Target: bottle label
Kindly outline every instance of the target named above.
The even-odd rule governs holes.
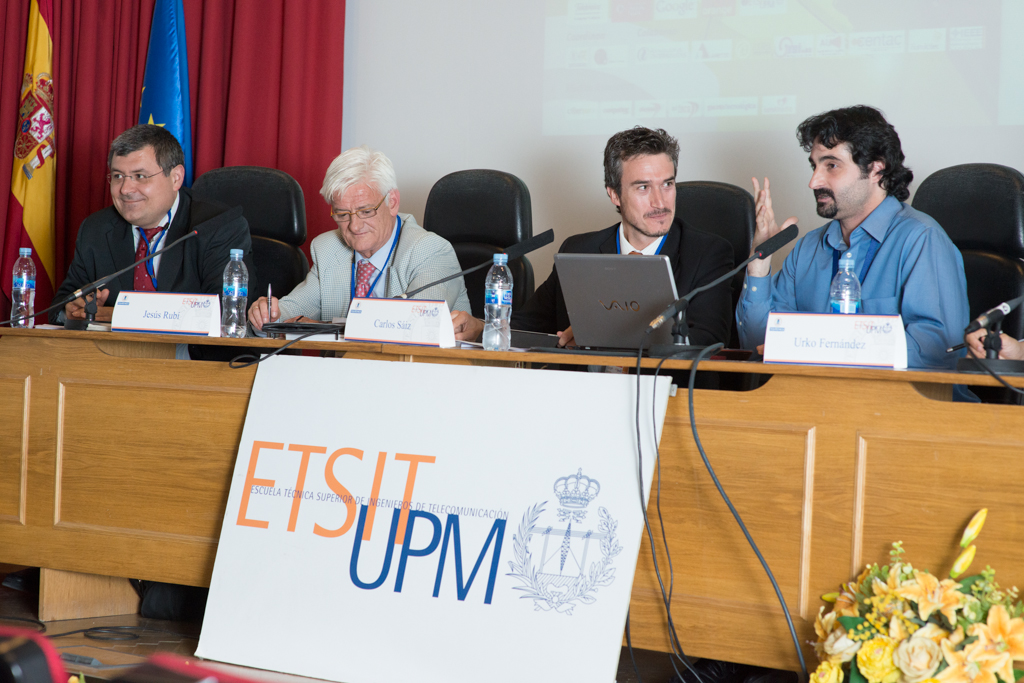
[[[223,295],[230,297],[247,297],[247,285],[233,285],[226,283],[223,286]]]
[[[35,280],[33,279],[21,278],[15,277],[13,281],[13,289],[35,289]]]
[[[845,299],[841,300],[833,299],[831,302],[831,313],[836,314],[857,314],[861,312],[861,302],[858,300],[853,300]]]
[[[485,305],[512,305],[512,290],[507,290],[487,288],[485,291]]]

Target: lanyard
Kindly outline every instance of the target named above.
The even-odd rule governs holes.
[[[383,268],[380,270],[367,291],[368,298],[372,294],[380,278],[387,269],[391,257],[394,252],[401,235],[402,224],[400,218],[396,218],[397,226],[397,233],[393,241]],[[355,298],[356,278],[356,253],[354,250],[352,259],[350,289],[350,301]]]
[[[870,237],[871,241],[862,266],[862,271],[859,277],[860,283],[863,285],[880,244],[876,239]],[[845,250],[833,249],[833,255],[832,278],[834,280],[839,268],[839,262],[841,255],[849,250]]]
[[[171,223],[171,211],[168,209],[167,218],[167,223],[156,237],[151,245],[147,238],[144,230],[140,227],[139,234],[146,246],[146,255],[150,256],[157,251],[157,248],[164,236]],[[158,289],[156,273],[152,257],[145,264],[147,273],[153,284],[154,289]]]
[[[616,253],[621,255],[620,231],[616,230]],[[661,242],[658,247],[656,254],[660,254],[664,246],[665,242],[667,238],[667,234],[661,237]]]

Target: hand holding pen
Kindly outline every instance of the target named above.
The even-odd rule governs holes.
[[[277,299],[273,298],[272,293],[272,286],[268,284],[267,296],[259,299],[253,303],[248,312],[248,320],[255,330],[262,330],[262,326],[268,322],[277,322],[280,318],[280,312]]]

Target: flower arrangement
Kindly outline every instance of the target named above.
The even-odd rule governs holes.
[[[1003,591],[995,581],[995,572],[990,566],[978,574],[960,579],[973,560],[976,548],[973,544],[984,523],[988,511],[983,509],[974,516],[965,530],[960,543],[962,550],[947,578],[941,579],[906,562],[901,541],[893,544],[888,566],[868,565],[855,581],[842,586],[842,591],[821,596],[835,606],[827,615],[821,607],[814,626],[818,639],[814,646],[820,663],[810,683],[999,683],[1015,683],[1024,673],[1013,669],[1013,663],[1024,660],[1024,604],[1019,600],[1016,586]]]

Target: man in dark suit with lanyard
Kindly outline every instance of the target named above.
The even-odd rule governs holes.
[[[678,142],[663,129],[652,130],[639,126],[613,135],[607,143],[604,154],[606,192],[622,218],[620,223],[605,229],[568,237],[560,248],[561,253],[625,254],[664,255],[669,258],[680,297],[726,273],[732,266],[732,248],[723,238],[696,230],[675,216],[675,187],[679,150]],[[573,345],[574,340],[557,272],[554,268],[550,276],[512,317],[513,329],[559,334],[559,346]],[[730,282],[726,282],[695,297],[687,310],[690,344],[703,345],[729,341],[732,312]],[[483,322],[461,312],[452,315],[457,339],[477,339],[482,332]]]
[[[98,320],[109,320],[113,308],[103,304],[115,300],[121,290],[220,294],[224,270],[231,248],[242,249],[249,276],[249,291],[260,291],[252,255],[248,225],[241,213],[218,204],[193,200],[190,190],[182,187],[184,176],[184,154],[176,138],[162,127],[151,125],[138,125],[124,132],[112,142],[108,156],[108,177],[113,205],[86,217],[79,229],[74,256],[66,277],[55,294],[56,302],[86,284],[130,265],[135,261],[155,252],[196,228],[199,234],[177,247],[118,277],[97,293]],[[51,323],[85,319],[85,301],[78,299],[66,305],[64,310],[51,313]]]

